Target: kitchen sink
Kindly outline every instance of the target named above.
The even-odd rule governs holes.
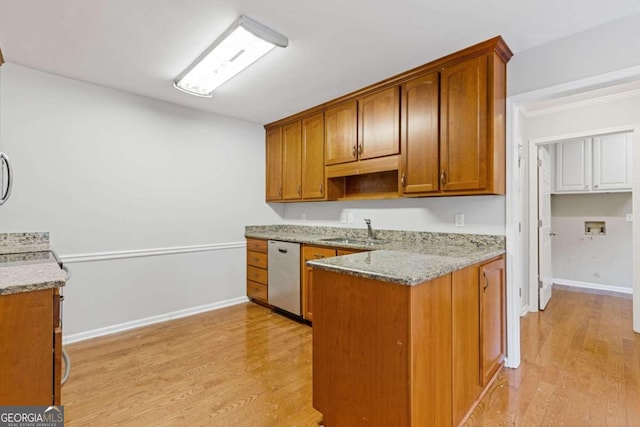
[[[358,245],[371,246],[375,246],[375,245],[387,243],[387,240],[373,239],[354,239],[343,237],[337,237],[331,238],[320,239],[321,241],[337,243]]]

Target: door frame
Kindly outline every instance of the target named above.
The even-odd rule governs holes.
[[[627,81],[640,79],[640,65],[599,75],[585,78],[520,94],[508,96],[506,102],[506,123],[507,133],[506,156],[506,175],[507,179],[506,198],[506,222],[505,226],[507,261],[507,358],[504,365],[511,368],[517,368],[520,363],[520,317],[530,308],[524,305],[519,291],[524,286],[523,279],[530,276],[522,274],[526,268],[522,247],[523,233],[531,233],[525,212],[529,212],[525,200],[519,200],[519,187],[525,184],[520,178],[519,161],[521,152],[529,149],[530,142],[521,140],[521,127],[518,119],[520,108],[527,104],[559,97]],[[633,285],[633,330],[640,333],[640,226],[633,227]],[[640,152],[637,148],[633,153],[633,164],[636,171],[633,178],[633,221],[640,225]],[[634,138],[636,146],[640,146],[640,127],[635,127]]]
[[[528,140],[529,150],[529,217],[529,236],[536,238],[530,238],[529,267],[529,283],[537,286],[529,286],[529,303],[528,312],[539,312],[538,272],[539,253],[538,234],[538,202],[539,190],[537,168],[537,151],[539,146],[544,145],[548,145],[571,139],[582,138],[612,133],[625,132],[634,132],[634,139],[640,138],[640,124],[630,124],[626,125],[604,128],[599,128],[565,134],[553,135],[545,137],[532,139]],[[634,284],[638,285],[637,281],[636,271],[634,271]],[[634,286],[634,294],[639,292],[640,287]],[[634,303],[634,314],[637,309]],[[635,248],[633,252],[638,252]]]

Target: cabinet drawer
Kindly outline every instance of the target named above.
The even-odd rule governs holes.
[[[364,252],[364,250],[354,249],[338,249],[337,252],[337,256],[347,255],[357,253]]]
[[[247,266],[247,279],[253,281],[267,285],[268,281],[268,275],[267,270],[259,268],[252,266]]]
[[[304,246],[303,251],[303,256],[305,261],[330,257],[336,257],[336,249],[322,247],[308,246]]]
[[[253,298],[261,300],[266,302],[268,298],[267,287],[266,285],[251,281],[252,280],[247,280],[247,295],[249,298]]]
[[[247,264],[253,266],[265,269],[267,268],[267,254],[253,251],[247,251]]]
[[[247,250],[252,251],[264,253],[267,253],[267,242],[266,240],[256,239],[247,239]]]

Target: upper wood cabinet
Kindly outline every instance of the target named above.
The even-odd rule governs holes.
[[[319,199],[323,198],[325,194],[324,163],[324,117],[323,113],[319,113],[312,116],[302,119],[302,199]]]
[[[266,201],[277,201],[282,200],[282,182],[283,178],[282,174],[283,158],[282,127],[278,126],[267,130],[266,135]]]
[[[443,191],[447,191],[484,189],[487,185],[487,139],[487,68],[488,56],[484,55],[444,69],[441,74],[441,166],[440,177]]]
[[[302,199],[350,200],[379,198],[462,195],[505,194],[506,160],[506,64],[513,55],[500,36],[475,45],[283,120],[267,125],[267,129],[324,112],[324,178],[313,175],[327,186],[324,195],[306,195],[307,189],[319,188],[315,180],[307,188],[305,163],[310,156],[303,152],[302,171]],[[303,150],[305,145],[303,128]]]
[[[439,111],[439,94],[438,73],[434,72],[427,75],[410,80],[402,85],[401,151],[400,182],[401,191],[405,194],[434,192],[439,190],[439,131],[438,127]]]
[[[329,165],[349,162],[357,160],[357,101],[353,101],[330,108],[325,111],[325,165]]]
[[[484,386],[489,382],[503,362],[506,352],[506,332],[505,323],[506,291],[505,262],[503,257],[481,266],[479,286],[480,296],[480,314],[481,364],[480,377]]]
[[[398,154],[400,151],[400,135],[399,131],[400,109],[399,87],[395,86],[358,99],[358,141],[357,152],[359,160],[363,160]]]
[[[267,128],[267,197],[267,201],[297,201],[305,199],[321,199],[325,197],[324,152],[324,117],[322,112],[278,126]]]
[[[301,163],[302,147],[302,128],[300,120],[283,126],[283,200],[294,200],[301,199],[302,195],[302,188],[301,184],[302,178],[302,167]]]

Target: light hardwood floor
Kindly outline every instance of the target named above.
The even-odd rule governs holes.
[[[61,394],[68,426],[111,426],[115,425],[150,426],[318,426],[322,416],[311,407],[311,328],[292,321],[255,304],[247,303],[203,314],[67,346],[72,362],[72,374]],[[640,336],[631,331],[631,298],[554,289],[554,296],[545,313],[530,314],[522,319],[522,365],[518,370],[504,369],[465,425],[472,426],[533,426],[544,425],[587,426],[640,426]]]

